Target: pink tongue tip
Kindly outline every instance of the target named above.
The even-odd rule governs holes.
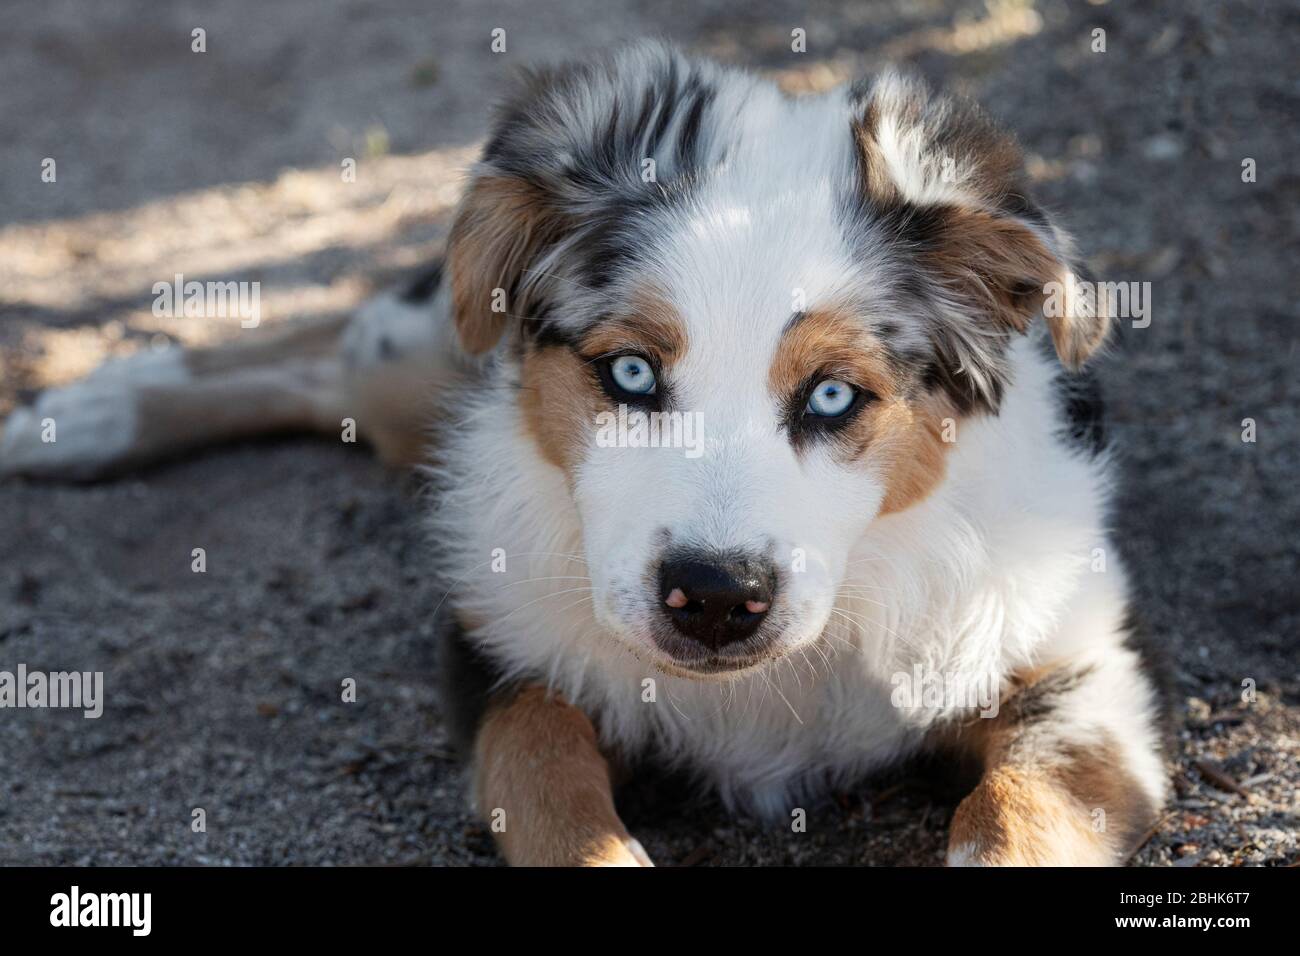
[[[761,613],[767,611],[770,605],[766,602],[749,600],[745,602],[745,609],[751,613]]]
[[[686,597],[680,588],[673,588],[664,601],[668,606],[676,609],[684,607],[687,603]]]

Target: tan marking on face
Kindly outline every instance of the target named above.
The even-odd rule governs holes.
[[[769,372],[769,386],[773,393],[783,399],[792,395],[805,384],[814,373],[843,377],[854,384],[868,388],[883,399],[894,397],[899,384],[887,360],[883,345],[865,328],[865,323],[848,309],[833,307],[809,311],[784,334]]]
[[[528,866],[642,866],[631,848],[631,840],[614,807],[609,766],[599,750],[595,730],[586,715],[557,696],[549,696],[543,687],[529,687],[489,710],[475,741],[475,802],[481,816],[490,823],[500,819],[505,829],[493,832],[502,853],[510,864]]]
[[[886,357],[886,350],[861,319],[845,308],[812,310],[784,335],[769,373],[769,388],[783,404],[792,400],[814,375],[841,379],[873,393],[877,397],[860,408],[852,422],[832,436],[838,460],[847,463],[869,457],[882,465],[886,490],[882,515],[902,510],[924,499],[944,476],[948,444],[942,441],[943,419],[957,415],[944,399],[929,395],[909,395]]]
[[[1156,817],[1156,809],[1125,766],[1122,749],[1110,735],[1103,733],[1097,742],[1086,747],[1065,740],[1035,739],[1033,762],[1026,759],[1020,746],[1026,727],[1014,707],[1005,707],[1007,700],[1053,672],[1049,668],[1027,669],[1013,675],[1013,689],[996,718],[972,720],[948,741],[984,765],[984,774],[976,788],[958,806],[950,828],[950,847],[973,851],[980,862],[996,865],[1108,865],[1123,861]],[[1104,820],[1104,830],[1096,827],[1097,820]]]
[[[529,350],[522,361],[520,402],[526,427],[546,460],[560,468],[571,478],[580,461],[589,436],[595,427],[596,416],[605,406],[599,386],[594,379],[592,369],[580,356],[563,346]]]
[[[576,351],[560,347],[532,348],[523,358],[520,400],[526,425],[546,459],[572,477],[601,411],[613,409],[600,384],[593,364],[599,357],[623,351],[640,353],[656,361],[662,368],[670,368],[686,352],[687,342],[685,328],[674,310],[659,298],[644,290],[633,297],[633,306],[626,315],[612,317],[600,323],[579,341]]]
[[[874,430],[882,459],[887,462],[886,475],[886,493],[880,513],[884,515],[905,510],[925,499],[941,481],[946,473],[947,453],[954,443],[943,441],[946,420],[956,423],[958,413],[947,399],[939,395],[922,395],[910,401],[896,400],[889,406],[880,410]]]

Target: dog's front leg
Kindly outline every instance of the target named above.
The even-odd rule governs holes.
[[[949,865],[1117,865],[1124,862],[1156,818],[1166,789],[1155,698],[1131,651],[1117,648],[1101,660],[1063,663],[1017,675],[1016,690],[1004,701],[996,717],[974,720],[961,732],[961,740],[985,768],[979,784],[959,805],[951,823],[948,856]]]
[[[652,866],[639,842],[630,837],[614,808],[609,765],[597,746],[596,732],[586,714],[540,687],[528,687],[491,707],[480,726],[474,746],[475,795],[478,811],[490,823],[502,853],[511,865],[566,866]]]

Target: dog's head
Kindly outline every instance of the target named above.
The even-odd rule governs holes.
[[[894,76],[819,98],[788,99],[764,81],[645,45],[598,64],[533,75],[501,112],[453,228],[450,257],[454,317],[463,346],[474,354],[496,349],[518,376],[517,404],[537,452],[564,472],[583,526],[597,617],[637,652],[669,670],[697,675],[740,671],[816,639],[825,627],[852,548],[879,517],[915,506],[944,479],[946,420],[998,411],[1009,343],[1040,313],[1046,286],[1068,277],[1066,239],[1027,198],[1016,146],[977,111]],[[1070,311],[1047,321],[1057,350],[1066,365],[1079,365],[1105,338],[1106,318]]]

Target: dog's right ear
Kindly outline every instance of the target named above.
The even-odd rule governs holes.
[[[541,188],[523,179],[490,170],[477,173],[462,201],[451,231],[448,252],[453,320],[463,349],[475,356],[495,347],[511,320],[528,316],[529,304],[524,270],[547,248],[558,242],[569,226],[568,217],[555,208]]]
[[[545,283],[531,268],[575,231],[573,184],[558,177],[557,158],[565,154],[577,132],[565,107],[568,97],[592,84],[590,67],[573,64],[554,68],[522,70],[496,108],[492,130],[452,224],[447,253],[454,325],[463,348],[473,356],[492,350],[512,323],[538,320],[545,307]]]
[[[453,322],[462,347],[471,355],[480,355],[495,347],[510,324],[530,315],[539,307],[528,267],[559,241],[571,226],[546,165],[557,148],[554,125],[541,120],[550,112],[544,106],[555,97],[557,88],[573,79],[574,68],[536,71],[522,71],[497,108],[491,134],[460,203],[450,233],[447,257]]]

